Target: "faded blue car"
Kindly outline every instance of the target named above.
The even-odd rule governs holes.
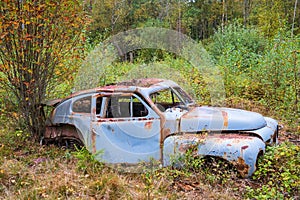
[[[263,155],[267,145],[272,145],[278,143],[278,123],[273,119],[264,117],[260,114],[243,110],[219,107],[197,106],[192,98],[178,85],[172,81],[161,79],[137,79],[78,92],[64,99],[54,100],[47,103],[54,108],[47,122],[47,126],[44,135],[44,142],[54,141],[66,143],[82,143],[92,154],[103,149],[103,154],[97,158],[106,163],[120,163],[135,164],[141,162],[149,162],[153,159],[160,161],[164,167],[173,163],[172,159],[185,154],[188,149],[193,148],[195,156],[209,156],[220,157],[233,163],[243,177],[250,177],[255,170],[258,156]]]

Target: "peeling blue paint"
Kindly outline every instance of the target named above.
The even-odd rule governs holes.
[[[148,163],[152,159],[160,161],[165,166],[172,164],[171,158],[184,154],[188,148],[196,145],[197,149],[196,155],[221,157],[233,163],[244,178],[251,176],[255,170],[255,166],[258,155],[263,154],[267,145],[278,143],[278,124],[276,120],[265,117],[257,113],[238,109],[202,106],[198,107],[190,97],[175,83],[169,80],[157,79],[140,79],[79,92],[64,99],[48,102],[54,106],[44,136],[47,141],[58,137],[65,139],[79,138],[89,151],[93,153],[104,149],[104,154],[96,158],[107,163],[122,163],[135,164],[142,161]],[[56,128],[64,125],[73,126],[75,129],[69,129],[64,133],[63,128]]]

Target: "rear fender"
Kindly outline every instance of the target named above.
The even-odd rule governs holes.
[[[62,125],[52,126],[46,126],[46,128],[43,137],[44,142],[49,143],[47,142],[54,141],[59,141],[63,139],[72,140],[77,141],[77,143],[83,145],[83,141],[84,141],[81,133],[75,126],[67,124],[60,124]]]

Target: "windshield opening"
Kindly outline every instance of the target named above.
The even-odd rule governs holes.
[[[187,108],[188,105],[194,102],[193,101],[180,87],[175,87],[177,88],[170,88],[162,90],[159,91],[151,94],[150,97],[154,104],[163,112],[167,109],[170,108],[174,107]]]
[[[188,105],[190,104],[194,104],[194,101],[182,88],[178,87],[174,87],[173,89],[182,100],[184,103],[184,104]]]

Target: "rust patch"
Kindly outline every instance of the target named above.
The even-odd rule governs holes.
[[[152,128],[153,121],[148,121],[149,122],[146,122],[144,127],[146,127],[144,128],[148,130]]]
[[[246,145],[244,146],[242,146],[241,149],[244,150],[248,148],[250,146]]]
[[[182,135],[180,135],[177,137],[184,139],[185,139],[189,141],[203,142],[206,138],[207,137],[207,133],[203,132],[205,133],[199,134],[190,134],[186,133]]]
[[[189,149],[192,149],[193,151],[193,153],[197,153],[197,151],[198,145],[204,143],[204,142],[206,138],[207,134],[185,134],[178,136],[179,141],[180,140],[187,141],[187,143],[181,143],[178,148],[179,151],[184,153],[185,152]],[[178,142],[177,145],[178,147]]]
[[[98,122],[117,122],[126,121],[130,121],[130,118],[126,119],[120,118],[101,118],[96,121]]]
[[[186,144],[182,143],[181,145],[180,143],[178,150],[183,153],[185,153],[188,149],[192,149],[195,148],[196,145],[194,144]]]
[[[166,120],[164,115],[162,115],[159,111],[158,113],[160,117],[160,161],[162,165],[163,163],[163,145],[165,137],[164,131],[165,132],[164,128]],[[160,110],[152,103],[150,104],[153,109],[154,107],[154,109],[157,113],[157,110]]]
[[[188,114],[195,112],[197,109],[197,107],[192,108],[189,112],[184,113],[181,118],[188,118],[186,119],[190,118],[194,118],[187,115],[190,115]],[[193,116],[196,117],[200,117],[198,116]],[[203,117],[202,115],[201,117]]]
[[[223,128],[226,128],[227,130],[228,124],[228,113],[224,111],[222,111],[223,120],[224,120],[223,124]]]
[[[178,150],[181,152],[186,152],[187,148],[187,145],[185,144],[180,144]]]
[[[95,106],[92,110],[92,112],[95,116],[96,114],[96,110]]]
[[[208,135],[210,136],[209,137],[219,138],[223,140],[224,139],[235,139],[239,140],[239,139],[243,140],[246,139],[251,140],[256,137],[245,135],[247,134],[236,133],[232,133],[218,134],[212,133]]]
[[[96,153],[96,134],[93,128],[92,133],[92,137],[91,135],[92,143],[92,152],[95,153]]]
[[[78,135],[78,133],[74,127],[70,125],[66,125],[62,126],[47,126],[45,130],[44,137],[47,139],[61,137],[68,137],[72,138],[72,137],[80,139]]]
[[[246,177],[247,176],[249,172],[250,166],[246,164],[243,158],[239,157],[238,156],[238,160],[234,163],[238,171],[241,175],[242,177]]]
[[[142,118],[140,117],[136,120],[141,121],[147,120],[148,119],[144,117]]]
[[[162,134],[163,134],[163,138],[166,138],[169,134],[170,136],[171,132],[170,129],[163,129]]]

